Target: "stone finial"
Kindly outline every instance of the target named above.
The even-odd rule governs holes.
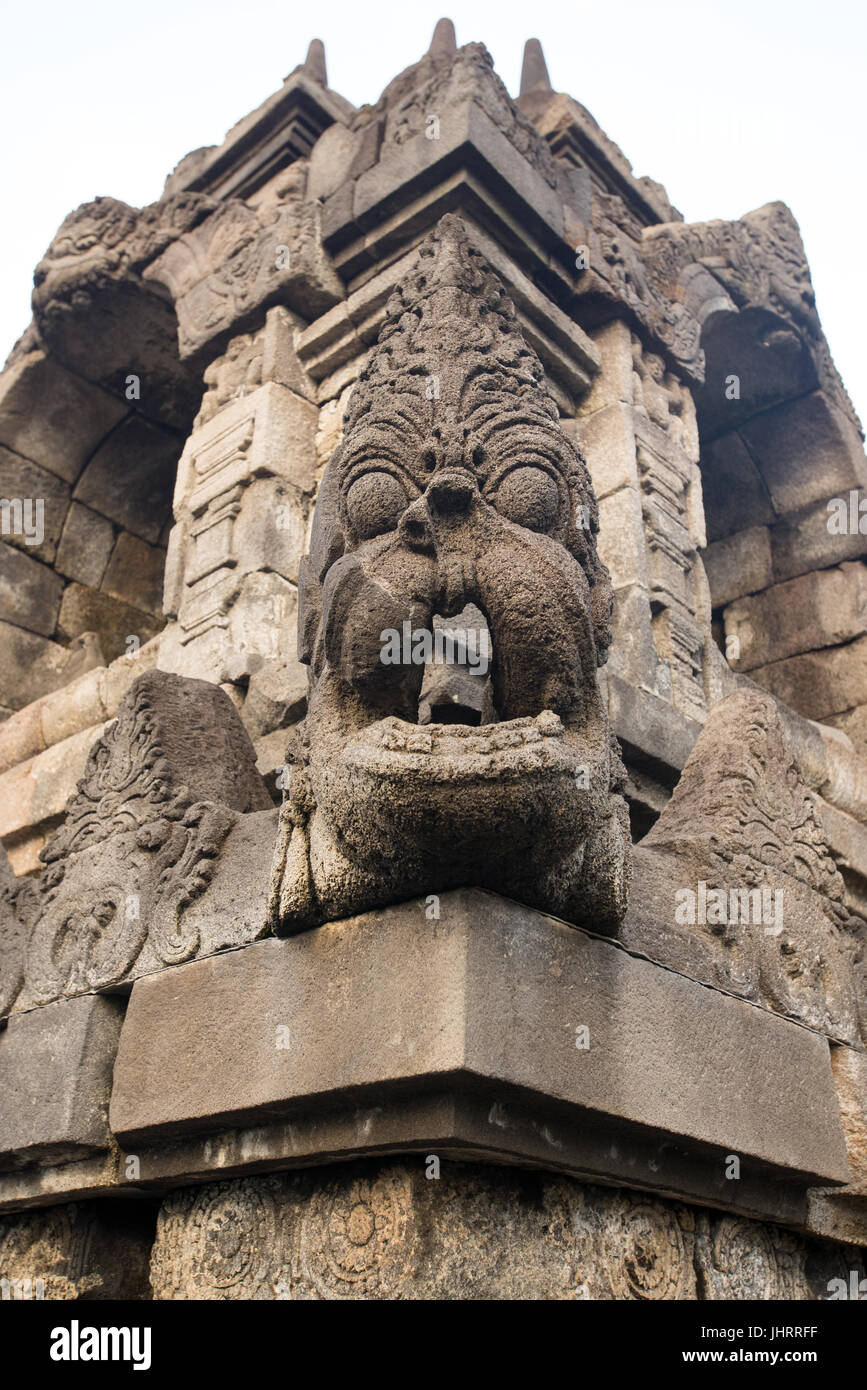
[[[428,53],[432,57],[453,57],[457,51],[456,35],[453,21],[448,18],[441,18],[436,25]]]
[[[322,40],[316,38],[310,41],[304,65],[305,73],[314,81],[327,88],[327,72],[325,50]]]
[[[536,89],[552,91],[546,63],[540,40],[531,37],[525,43],[521,76],[519,96],[523,96]]]

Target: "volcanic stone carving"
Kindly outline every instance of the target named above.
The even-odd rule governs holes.
[[[475,1163],[469,1165],[421,1153],[405,1160],[352,1164],[331,1175],[320,1171],[239,1179],[173,1192],[162,1203],[151,1263],[151,1281],[155,1299],[354,1300],[462,1299],[637,1300],[829,1299],[837,1279],[846,1286],[863,1271],[862,1254],[851,1247],[806,1239],[773,1225],[704,1210],[635,1192],[592,1186],[566,1178]]]
[[[147,1270],[153,1223],[146,1210],[136,1203],[118,1202],[107,1209],[103,1204],[82,1202],[0,1218],[0,1299],[5,1301],[135,1299],[149,1298]]]
[[[349,402],[343,443],[328,464],[319,492],[311,545],[300,576],[299,656],[311,666],[310,710],[294,750],[291,788],[283,809],[274,887],[275,920],[287,931],[423,892],[474,882],[601,929],[615,926],[626,908],[628,836],[621,766],[595,678],[610,641],[611,585],[596,552],[597,507],[583,459],[560,428],[538,359],[519,334],[513,307],[457,217],[448,215],[423,244],[416,269],[396,288],[379,341]],[[450,722],[419,724],[419,703],[436,618],[453,619],[469,604],[477,606],[490,629],[494,722],[480,724],[479,710],[455,713]]]
[[[185,909],[202,893],[212,876],[215,859],[241,812],[263,809],[271,803],[255,768],[253,750],[228,698],[215,686],[153,670],[138,679],[121,705],[116,721],[92,748],[84,775],[68,805],[65,823],[41,853],[45,866],[38,886],[5,889],[2,901],[4,1004],[10,1007],[22,983],[20,934],[29,923],[21,1003],[33,1004],[113,985],[125,978],[145,949],[152,968],[189,959],[199,947],[198,932],[185,921]]]
[[[623,939],[664,963],[764,1004],[842,1041],[856,1044],[863,1026],[854,980],[854,960],[859,922],[845,907],[843,882],[828,849],[817,806],[786,743],[775,701],[758,690],[746,687],[732,693],[714,709],[666,809],[635,851],[636,897],[642,908],[628,917]]]

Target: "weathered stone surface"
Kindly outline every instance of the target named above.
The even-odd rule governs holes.
[[[0,1036],[0,1163],[6,1167],[36,1162],[55,1163],[107,1149],[111,1141],[106,1114],[112,1073],[124,1007],[119,999],[89,995],[12,1016]]]
[[[753,688],[734,691],[712,713],[691,754],[669,804],[634,853],[637,897],[621,934],[625,943],[672,967],[736,993],[856,1046],[866,1023],[854,973],[855,922],[845,907],[843,885],[826,843],[815,797],[807,788],[788,747],[774,702]]]
[[[867,1182],[867,1055],[847,1047],[836,1047],[831,1050],[832,1069],[840,1103],[841,1112],[853,1182],[857,1184]]]
[[[111,662],[130,651],[130,638],[136,639],[137,644],[142,645],[155,636],[163,624],[162,618],[125,603],[101,591],[91,589],[77,583],[69,583],[63,592],[57,622],[57,634],[68,643],[91,632],[97,634],[100,648],[104,661]]]
[[[210,199],[187,193],[138,209],[111,198],[98,198],[77,208],[64,221],[34,275],[34,322],[38,337],[73,374],[119,398],[126,412],[128,374],[138,368],[140,392],[136,411],[186,433],[202,389],[197,374],[184,369],[178,358],[176,313],[164,294],[143,283],[142,271],[172,241],[209,213],[215,205]],[[107,431],[103,429],[82,457],[77,472]]]
[[[20,991],[23,979],[26,936],[38,910],[38,898],[34,886],[29,880],[16,878],[5,850],[0,847],[0,1017],[5,1016]]]
[[[832,498],[818,502],[800,512],[787,515],[778,521],[771,534],[774,580],[779,582],[813,570],[823,569],[846,560],[853,560],[867,554],[867,521],[861,508],[867,498],[867,490],[851,488],[838,499]],[[839,527],[831,526],[835,511],[831,504],[844,502],[846,515],[846,528],[841,535]],[[863,531],[859,528],[862,521],[866,522]]]
[[[861,441],[853,424],[821,391],[758,416],[741,427],[742,439],[757,465],[777,513],[796,512],[832,494],[867,485],[867,466]]]
[[[267,661],[251,676],[241,718],[254,742],[274,730],[281,729],[303,718],[306,711],[308,688],[307,669],[297,662]]]
[[[74,489],[73,498],[153,545],[158,541],[170,509],[176,467],[182,444],[177,435],[157,426],[140,416],[133,415],[109,436],[88,462]]]
[[[40,1299],[66,1301],[149,1299],[148,1263],[153,1234],[153,1217],[145,1204],[121,1200],[110,1203],[75,1203],[0,1218],[0,1281],[5,1280],[3,1297],[12,1300]]]
[[[140,677],[122,703],[117,720],[91,750],[78,789],[67,805],[65,822],[41,855],[46,866],[39,883],[39,911],[28,938],[26,974],[18,1008],[113,985],[130,976],[140,958],[143,969],[191,958],[201,947],[200,928],[186,918],[185,909],[200,896],[213,876],[221,847],[242,813],[272,807],[256,768],[253,747],[229,700],[218,688],[152,670]],[[266,848],[252,860],[262,866],[259,899],[264,904],[266,863],[273,840],[273,827],[265,828]],[[37,807],[41,783],[37,781],[29,811],[36,822],[49,810]],[[249,911],[255,916],[256,883],[243,888]],[[63,757],[63,744],[41,755],[39,762]],[[221,910],[209,928],[225,934]]]
[[[821,720],[829,715],[844,712],[867,703],[867,639],[860,637],[844,646],[797,655],[756,669],[752,672],[753,679],[770,691],[776,698],[808,717]]]
[[[97,635],[91,631],[85,631],[67,646],[0,621],[0,640],[3,646],[4,660],[0,665],[0,701],[13,709],[18,709],[54,690],[86,671],[105,663]]]
[[[683,768],[701,731],[701,725],[677,711],[665,700],[624,680],[613,669],[607,681],[609,717],[619,740],[626,745],[630,745],[666,768],[679,771]]]
[[[282,201],[255,208],[233,198],[221,204],[211,216],[177,240],[146,270],[146,279],[157,280],[169,289],[175,301],[179,328],[179,344],[182,358],[195,356],[277,300],[311,319],[341,300],[343,287],[321,242],[321,206],[300,201],[304,175],[289,182]]]
[[[103,592],[128,604],[157,615],[162,612],[162,594],[165,551],[158,547],[149,544],[124,530],[117,539],[101,585]]]
[[[84,463],[102,439],[126,414],[128,405],[74,376],[41,351],[32,351],[6,368],[0,377],[0,442],[24,458],[32,460],[71,484],[75,482]]]
[[[161,1205],[151,1263],[151,1281],[155,1299],[253,1300],[681,1300],[828,1299],[831,1279],[862,1275],[863,1261],[859,1251],[799,1237],[772,1225],[713,1213],[627,1191],[614,1192],[566,1178],[459,1163],[419,1154],[403,1161],[357,1163],[334,1172],[248,1178],[172,1192]],[[225,1232],[238,1233],[229,1244]]]
[[[711,590],[712,602],[715,608],[729,603],[734,599],[763,590],[774,582],[772,561],[771,532],[765,526],[754,526],[735,533],[710,545],[702,556]]]
[[[314,1110],[394,1105],[408,1091],[470,1091],[485,1105],[491,1151],[521,1153],[522,1137],[507,1112],[519,1095],[571,1107],[550,1132],[559,1167],[584,1126],[637,1126],[635,1134],[678,1136],[678,1143],[737,1153],[773,1168],[783,1186],[805,1173],[823,1173],[827,1182],[847,1180],[844,1144],[824,1038],[741,1001],[708,989],[605,942],[494,896],[464,891],[335,923],[284,941],[268,941],[135,982],[119,1048],[111,1107],[111,1127],[126,1146],[208,1129],[286,1119],[295,1125]],[[658,1186],[674,1191],[682,1179],[675,1165],[655,1175]],[[299,1129],[293,1160],[313,1159]],[[783,1067],[790,1083],[781,1091],[776,1076]],[[365,1148],[364,1131],[356,1131],[356,1147]],[[589,1048],[575,1035],[586,1027]],[[186,1046],[175,1046],[182,1028]]]
[[[580,435],[595,493],[600,501],[623,488],[638,488],[639,484],[633,421],[630,408],[613,402],[580,421]],[[608,528],[604,516],[601,523],[603,531]]]
[[[72,681],[61,691],[45,697],[40,703],[42,742],[46,749],[82,731],[101,724],[113,711],[107,710],[102,698],[104,667],[94,668]]]
[[[66,520],[58,549],[55,566],[59,573],[90,588],[99,588],[109,560],[115,539],[115,528],[106,517],[77,502],[72,502]]]
[[[38,560],[50,563],[54,560],[58,541],[69,504],[69,485],[54,473],[19,456],[0,446],[0,498],[5,509],[7,502],[9,515],[4,514],[2,520],[2,539]],[[21,512],[16,510],[20,502]]]
[[[856,562],[809,574],[768,588],[760,594],[738,600],[727,607],[724,614],[726,639],[735,638],[739,649],[731,664],[737,669],[746,671],[798,654],[845,643],[867,632],[867,566]]]
[[[0,724],[0,773],[4,772],[43,750],[45,746],[43,731],[41,702],[36,701],[13,713]]]
[[[600,927],[617,922],[624,912],[628,875],[626,810],[620,794],[621,766],[594,675],[610,644],[611,585],[596,550],[597,508],[583,459],[559,428],[556,408],[542,388],[542,368],[516,328],[514,310],[458,218],[446,216],[422,247],[416,270],[395,289],[385,326],[350,401],[343,441],[320,486],[311,545],[300,579],[299,657],[313,666],[314,682],[289,798],[284,805],[275,874],[275,922],[286,931],[415,893],[476,881],[573,918],[589,913]],[[483,607],[493,639],[492,688],[498,721],[475,731],[472,720],[417,728],[424,663],[403,652],[389,665],[382,659],[384,631],[433,630],[434,618],[458,614],[468,601]],[[405,442],[400,465],[370,462],[392,459],[395,436]],[[514,466],[518,447],[533,463]]]
[[[0,548],[0,619],[46,637],[51,637],[55,630],[64,582],[46,565],[9,545],[3,544]]]
[[[734,431],[704,445],[702,453],[702,473],[708,540],[713,542],[750,528],[775,522],[776,514],[756,465],[738,433]]]

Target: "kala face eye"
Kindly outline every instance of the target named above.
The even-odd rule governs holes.
[[[509,520],[534,531],[549,532],[557,520],[560,499],[557,484],[548,472],[541,468],[533,466],[521,466],[508,472],[497,489],[494,500],[497,510]]]
[[[403,486],[394,475],[381,471],[373,471],[356,479],[349,488],[346,500],[348,514],[351,525],[360,539],[368,539],[396,528],[401,516],[408,504],[407,494]]]

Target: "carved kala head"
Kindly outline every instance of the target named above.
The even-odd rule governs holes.
[[[624,805],[615,786],[621,767],[595,677],[610,640],[611,585],[596,550],[597,507],[583,458],[562,430],[536,355],[523,340],[513,306],[457,217],[448,215],[422,245],[416,269],[394,290],[380,338],[349,402],[343,442],[328,464],[317,502],[311,547],[300,578],[299,655],[312,667],[309,712],[299,741],[277,867],[278,918],[285,930],[401,898],[465,884],[484,885],[564,915],[591,914],[598,926],[617,922],[625,907],[628,832]]]

